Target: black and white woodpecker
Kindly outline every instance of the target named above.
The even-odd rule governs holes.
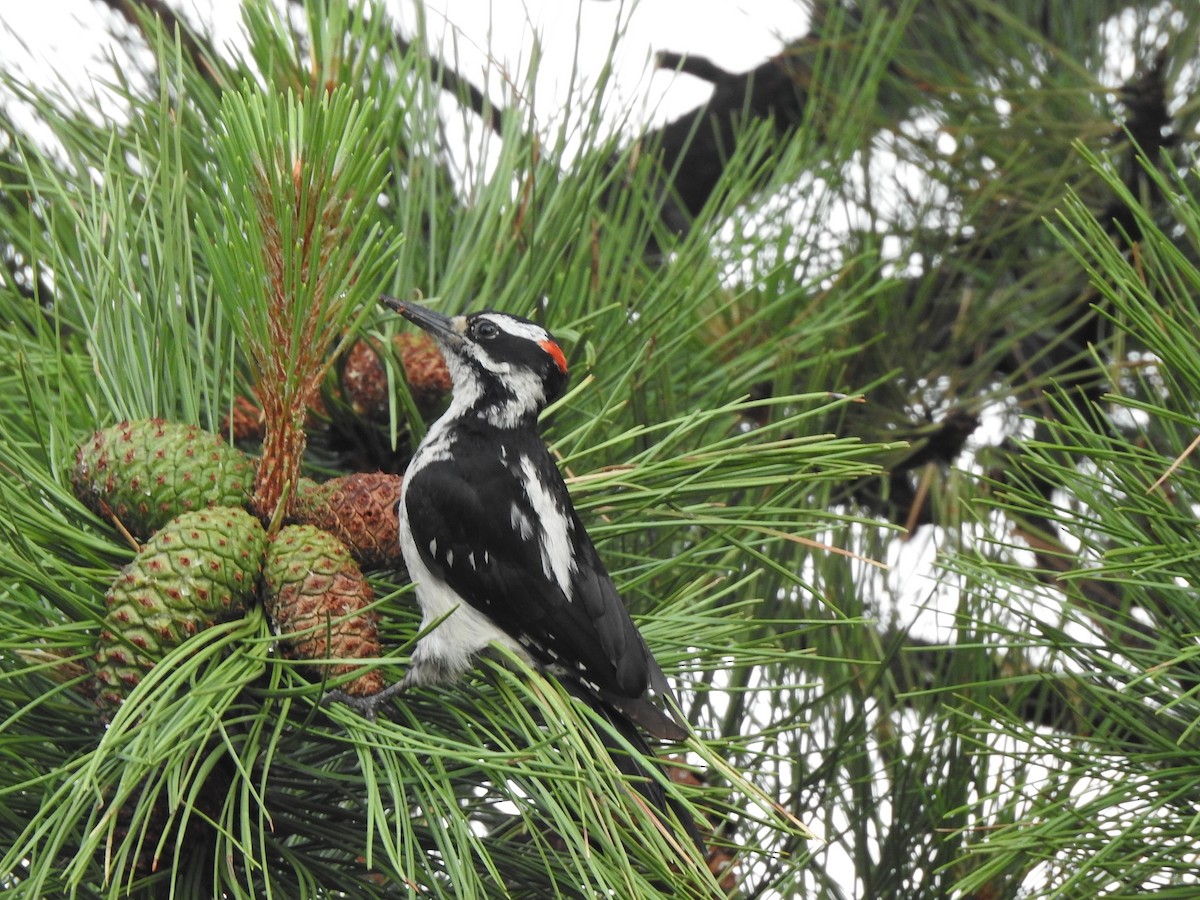
[[[472,667],[475,655],[495,641],[556,678],[575,696],[599,711],[629,743],[647,750],[634,724],[658,739],[679,741],[687,736],[666,678],[637,629],[572,504],[564,481],[538,430],[538,416],[566,387],[568,366],[560,345],[544,328],[528,320],[493,310],[448,317],[418,305],[384,296],[381,302],[430,334],[442,349],[452,381],[453,395],[448,409],[429,429],[405,471],[399,510],[401,548],[427,628],[437,622],[419,641],[400,689],[451,681]],[[651,781],[639,788],[662,809],[662,789]],[[625,772],[646,775],[636,763],[614,754]]]

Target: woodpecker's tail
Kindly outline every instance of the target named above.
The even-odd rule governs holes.
[[[598,687],[590,688],[592,695],[593,706],[597,700],[619,716],[632,722],[651,736],[662,740],[679,742],[687,739],[688,732],[675,708],[670,706],[667,713],[647,697],[633,698],[622,697]],[[664,690],[660,695],[674,702],[664,678]]]
[[[597,733],[620,771],[631,779],[638,792],[668,821],[673,814],[700,851],[702,858],[707,852],[707,845],[693,819],[676,800],[668,797],[661,784],[652,775],[638,757],[633,755],[605,729],[599,728]],[[654,757],[653,752],[635,723],[621,711],[605,700],[600,698],[581,685],[568,679],[563,679],[562,683],[572,695],[594,710],[642,757]]]

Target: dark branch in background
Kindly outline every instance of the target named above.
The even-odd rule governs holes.
[[[119,14],[142,32],[144,38],[150,40],[145,28],[147,14],[156,17],[168,35],[178,33],[182,51],[205,78],[218,87],[224,86],[217,62],[220,56],[204,41],[162,0],[96,0]],[[494,103],[478,88],[438,58],[430,55],[432,77],[435,84],[449,93],[476,113],[498,134],[503,131],[504,109]],[[403,54],[411,51],[412,43],[397,32],[394,36],[394,44]],[[294,6],[303,6],[303,0],[289,0]]]
[[[821,38],[817,31],[790,44],[786,51],[743,73],[730,73],[702,57],[665,52],[657,56],[657,66],[688,74],[713,84],[713,96],[703,105],[647,134],[641,142],[646,152],[658,154],[661,177],[657,205],[664,225],[675,234],[685,234],[703,213],[748,123],[771,120],[780,146],[792,137],[805,115],[810,71],[803,49]],[[1103,320],[1093,308],[1097,295],[1081,271],[1078,284],[1066,286],[1061,296],[1064,310],[1075,309],[1057,335],[1031,335],[1016,342],[1011,353],[995,363],[995,376],[1004,379],[1023,372],[1036,386],[1052,375],[1057,397],[1089,408],[1099,400],[1105,387],[1088,348],[1104,345]],[[948,414],[939,434],[926,423],[914,422],[911,430],[921,436],[922,445],[909,457],[890,467],[886,482],[859,486],[857,500],[883,516],[912,528],[935,521],[914,473],[928,464],[946,466],[954,464],[978,421],[971,412]],[[1164,50],[1146,72],[1138,75],[1118,91],[1128,114],[1123,126],[1133,143],[1118,134],[1113,141],[1123,154],[1125,182],[1135,196],[1146,196],[1151,185],[1139,159],[1139,151],[1153,162],[1179,139],[1172,129],[1165,79],[1167,56]],[[985,237],[956,248],[932,276],[940,282],[935,287],[913,278],[906,303],[912,303],[924,293],[943,298],[948,324],[957,321],[959,296],[1005,264]],[[1136,241],[1136,221],[1131,210],[1115,198],[1106,209],[1096,211],[1123,240]],[[930,354],[946,349],[953,337],[934,330]],[[1027,400],[1052,417],[1037,388]],[[913,75],[893,66],[892,77],[912,81]],[[998,323],[997,342],[1004,342],[1009,323]],[[1048,483],[1043,486],[1047,498],[1058,486]],[[764,180],[772,161],[762,160]],[[1045,20],[1039,24],[1049,32],[1054,23]],[[903,437],[904,426],[890,438]],[[961,364],[968,368],[974,360],[964,359]]]
[[[939,421],[927,424],[914,423],[911,431],[894,433],[890,439],[909,442],[908,452],[899,459],[887,465],[887,473],[882,477],[861,482],[853,487],[852,495],[855,502],[880,514],[886,514],[891,521],[905,526],[911,535],[920,525],[935,523],[934,509],[928,501],[928,487],[924,479],[945,476],[945,468],[957,458],[980,423],[979,416],[964,409],[949,409]]]
[[[683,55],[667,51],[661,51],[656,54],[655,67],[659,69],[666,69],[684,73],[708,82],[715,84],[724,80],[735,78],[734,74],[718,66],[705,57],[693,55]]]
[[[772,119],[780,143],[786,141],[801,123],[809,97],[808,86],[813,75],[804,50],[825,40],[817,29],[787,45],[784,51],[750,70],[736,73],[727,71],[704,57],[661,50],[656,56],[656,68],[686,73],[714,85],[713,93],[708,102],[642,137],[642,145],[660,156],[665,191],[671,199],[662,212],[665,222],[678,233],[685,233],[709,200],[747,122]],[[1168,55],[1164,49],[1150,69],[1128,82],[1118,92],[1129,114],[1124,126],[1136,144],[1153,160],[1159,150],[1174,145],[1179,137],[1172,132],[1164,78]],[[1127,155],[1127,182],[1132,189],[1146,180],[1133,153]],[[1124,3],[1097,3],[1094,13],[1097,22]],[[1055,24],[1044,16],[1036,23],[1049,40],[1054,40]],[[1115,204],[1107,215],[1127,226],[1128,211]],[[891,74],[907,82],[919,81],[914,74],[892,65]],[[824,19],[824,5],[813,13],[818,23]]]
[[[1173,130],[1173,119],[1168,108],[1167,88],[1164,76],[1169,56],[1164,48],[1147,71],[1136,76],[1119,89],[1118,94],[1128,114],[1124,128],[1133,143],[1151,163],[1157,163],[1162,151],[1176,145],[1180,136]],[[1135,242],[1142,236],[1136,216],[1126,204],[1115,199],[1100,215],[1100,219],[1114,239]],[[1142,161],[1136,153],[1128,153],[1123,160],[1123,180],[1135,197],[1157,198],[1159,193],[1153,181],[1143,169]]]
[[[688,231],[712,195],[746,125],[755,120],[772,120],[779,140],[785,140],[802,121],[807,94],[801,89],[809,73],[807,64],[794,53],[781,53],[748,72],[730,73],[703,58],[663,52],[656,57],[657,67],[685,72],[715,85],[713,94],[705,104],[642,137],[642,145],[658,156],[664,183],[660,201],[662,219],[670,230],[681,235]]]
[[[468,107],[482,118],[497,135],[502,134],[505,114],[503,107],[496,105],[477,87],[443,62],[440,58],[430,55],[431,72],[434,83],[463,102],[464,98]],[[395,44],[402,52],[408,52],[411,44],[398,33],[395,36]]]
[[[421,51],[429,56],[431,74],[434,84],[449,93],[475,113],[488,124],[495,133],[501,134],[503,129],[504,109],[491,101],[484,92],[454,70],[438,57],[430,53],[424,46]],[[393,35],[393,44],[401,53],[406,54],[412,51],[412,42],[396,31]],[[288,0],[292,5],[303,8],[305,0]]]
[[[659,152],[663,179],[661,215],[667,228],[683,235],[702,214],[746,125],[754,119],[772,119],[779,142],[787,141],[802,119],[807,98],[803,60],[795,54],[774,57],[747,73],[729,73],[705,59],[663,53],[657,65],[697,77],[715,85],[710,101],[647,137],[642,144]],[[1064,314],[1071,310],[1055,334],[1022,336],[1007,355],[995,362],[995,374],[1003,379],[1027,371],[1030,387],[1020,392],[1049,419],[1056,418],[1056,408],[1044,401],[1042,384],[1053,383],[1057,404],[1071,403],[1103,433],[1114,428],[1099,405],[1107,382],[1097,374],[1089,347],[1104,347],[1103,318],[1092,308],[1101,302],[1085,273],[1079,271],[1075,284],[1066,284],[1060,296]],[[1036,513],[1012,517],[1015,533],[1034,552],[1037,576],[1086,615],[1107,644],[1139,658],[1161,649],[1163,637],[1175,630],[1152,609],[1144,610],[1157,625],[1151,627],[1133,616],[1120,585],[1075,575],[1081,563],[1060,541],[1053,523]],[[912,425],[912,452],[889,466],[886,476],[855,486],[855,501],[913,530],[936,521],[936,511],[927,494],[931,479],[943,478],[980,422],[970,411],[952,410],[938,423]],[[1123,180],[1133,196],[1154,201],[1158,194],[1144,164],[1158,165],[1179,139],[1171,114],[1165,77],[1169,56],[1162,50],[1149,67],[1118,90],[1127,116],[1112,141],[1121,154]],[[1093,694],[1060,674],[1039,671],[1013,652],[996,657],[987,681],[1017,675],[1006,696],[991,698],[1028,724],[1071,734],[1085,734],[1110,724],[1107,711],[1092,709],[1083,698]],[[888,666],[900,696],[954,689],[955,648],[933,647],[907,638]],[[1014,263],[984,240],[976,247],[961,245],[942,262],[932,290],[936,308],[948,310],[947,323],[956,321],[958,296],[978,284],[977,276]],[[1115,196],[1095,212],[1115,239],[1130,251],[1140,236],[1136,214]],[[1182,689],[1191,691],[1200,681],[1200,675],[1185,661],[1172,666]],[[929,287],[915,279],[897,301],[912,307]],[[1049,503],[1059,485],[1042,476],[1033,484]],[[932,353],[952,349],[952,338],[933,329]],[[1019,449],[1010,455],[1010,466],[1021,467]],[[998,323],[1001,341],[1007,323]],[[893,437],[904,437],[902,425]],[[1178,635],[1181,646],[1191,641]],[[975,361],[962,359],[965,369]]]
[[[178,34],[182,52],[189,58],[197,70],[213,85],[222,86],[222,80],[217,63],[218,56],[210,45],[202,40],[187,23],[177,16],[163,0],[97,0],[102,4],[119,13],[131,24],[140,30],[145,40],[150,41],[151,35],[146,31],[147,15],[154,16],[161,22],[164,32],[168,35]]]

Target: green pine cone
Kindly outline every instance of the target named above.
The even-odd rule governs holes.
[[[77,450],[72,482],[77,496],[91,509],[104,517],[114,516],[138,540],[145,539],[178,515],[187,511],[219,506],[245,506],[253,489],[256,468],[252,459],[217,436],[194,426],[155,419],[121,423],[95,433]]]
[[[106,595],[107,612],[94,655],[95,671],[99,684],[96,703],[105,709],[115,706],[166,653],[200,630],[240,613],[255,592],[266,545],[265,532],[258,520],[241,508],[219,507],[183,513],[159,529],[116,579]]]

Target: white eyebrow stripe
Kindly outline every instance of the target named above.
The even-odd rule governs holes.
[[[484,314],[479,317],[491,322],[505,332],[513,336],[530,340],[539,343],[552,339],[545,329],[533,323],[518,321],[507,316],[499,315]]]

